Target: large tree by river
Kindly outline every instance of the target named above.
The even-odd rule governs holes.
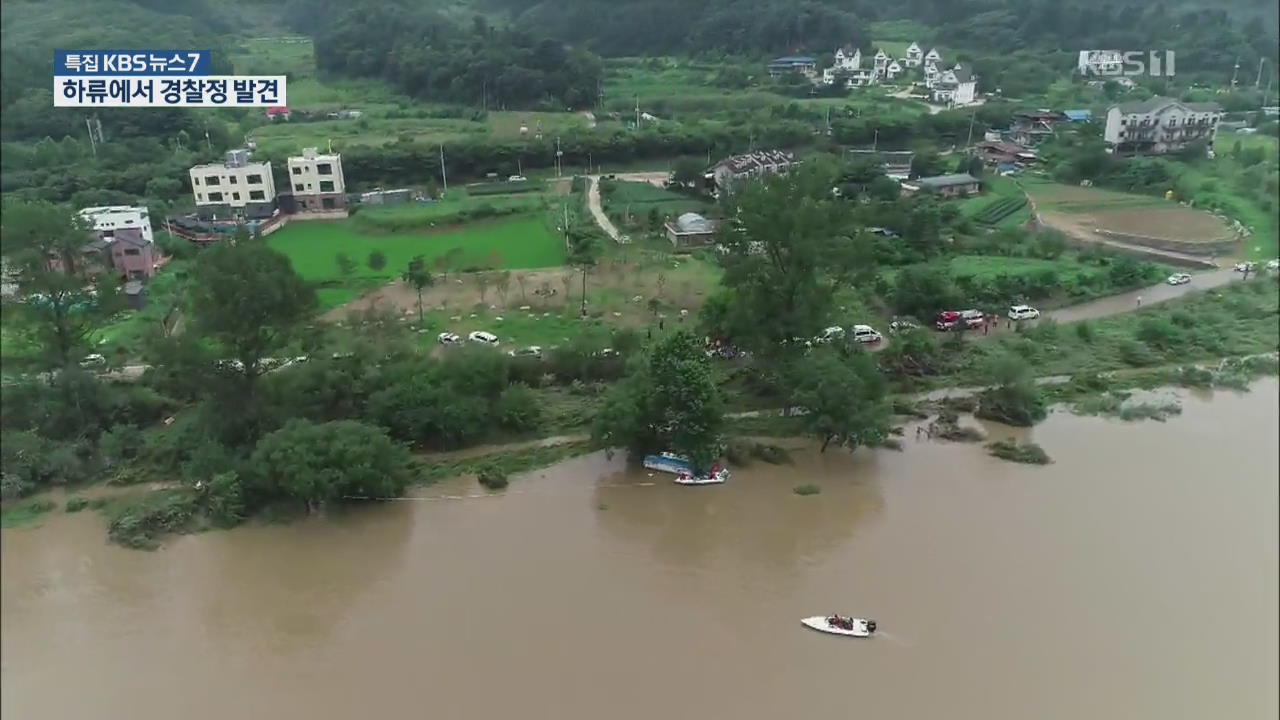
[[[665,337],[651,345],[625,378],[613,388],[596,418],[593,432],[596,442],[607,447],[624,446],[634,454],[668,451],[686,455],[699,467],[706,468],[719,454],[724,415],[721,395],[710,363],[698,338],[683,329]]]

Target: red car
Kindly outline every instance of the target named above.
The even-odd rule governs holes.
[[[977,310],[967,310],[965,311],[946,311],[939,313],[934,326],[941,331],[948,331],[956,329],[962,322],[967,329],[981,328],[985,321],[985,314]]]

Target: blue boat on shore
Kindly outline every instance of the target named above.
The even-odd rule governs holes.
[[[688,458],[669,452],[663,452],[658,454],[646,455],[643,461],[643,466],[647,469],[678,475],[693,473],[693,466]]]

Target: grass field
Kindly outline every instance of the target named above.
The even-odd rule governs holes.
[[[339,282],[343,280],[335,261],[337,253],[345,253],[358,264],[351,280],[358,281],[390,279],[399,276],[414,257],[422,255],[430,262],[456,248],[461,250],[455,269],[486,266],[514,269],[553,267],[563,264],[565,257],[563,242],[540,216],[526,216],[515,219],[477,223],[450,231],[373,235],[362,232],[352,221],[293,223],[268,237],[269,246],[288,256],[295,270],[305,279],[316,282]],[[376,271],[368,267],[367,259],[374,250],[381,251],[387,258],[386,268]]]

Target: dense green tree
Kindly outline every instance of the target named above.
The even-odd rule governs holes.
[[[378,499],[399,496],[408,484],[409,454],[403,447],[391,441],[382,429],[354,421],[338,421],[318,424],[303,420],[292,420],[282,428],[263,437],[254,450],[250,463],[256,473],[256,490],[265,496],[303,502],[310,511],[344,499]]]
[[[894,282],[892,300],[894,308],[898,313],[911,316],[929,323],[940,311],[957,309],[964,299],[961,295],[945,265],[934,263],[926,265],[907,267],[898,272]]]
[[[119,308],[118,281],[114,274],[91,265],[82,252],[90,237],[82,221],[67,208],[43,202],[27,203],[16,202],[5,204],[0,225],[5,244],[5,253],[15,270],[22,299],[6,309],[6,320],[26,324],[40,347],[42,364],[45,368],[67,368],[73,365],[90,349],[92,334]]]
[[[635,455],[669,450],[686,456],[699,468],[707,468],[720,452],[723,406],[716,380],[699,338],[682,329],[657,340],[634,365],[627,377],[613,387],[595,418],[592,437],[604,447],[625,447]]]
[[[257,390],[259,378],[271,369],[265,362],[303,334],[303,324],[315,307],[315,291],[294,271],[287,258],[259,241],[220,243],[202,252],[197,260],[190,291],[191,331],[205,340],[202,344],[216,357],[216,382],[202,388],[212,401],[226,411],[208,416],[218,424],[215,434],[223,440],[235,444],[251,441],[270,424]]]
[[[822,440],[821,451],[825,452],[831,441],[853,450],[860,446],[875,445],[888,436],[891,406],[887,399],[887,383],[869,354],[858,349],[845,354],[829,346],[815,349],[796,362],[789,372],[793,406],[806,409],[800,419],[807,431]]]
[[[849,279],[855,252],[848,235],[850,205],[832,197],[834,168],[817,162],[804,170],[739,187],[727,199],[726,215],[733,219],[721,233],[720,241],[728,251],[723,257],[725,298],[704,313],[703,318],[715,334],[766,357],[780,352],[793,337],[812,337],[824,326],[832,311],[833,291]]]
[[[673,164],[672,175],[672,181],[685,186],[701,186],[703,179],[704,163],[695,158],[685,157],[679,159]]]

